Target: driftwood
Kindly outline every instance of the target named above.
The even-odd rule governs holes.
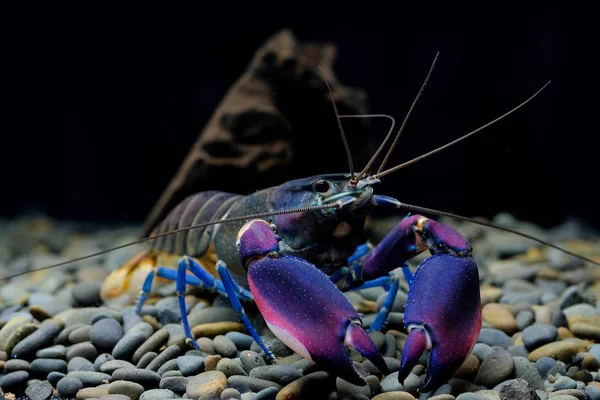
[[[333,73],[333,63],[337,50],[332,44],[300,44],[290,32],[285,30],[272,37],[258,50],[246,71],[233,85],[215,111],[177,172],[150,213],[144,225],[143,234],[148,235],[153,227],[164,218],[169,211],[188,195],[202,190],[217,190],[244,193],[279,184],[288,179],[325,173],[347,171],[348,167],[330,98],[323,79],[329,81],[340,114],[359,114],[367,112],[366,95],[362,90],[351,89],[339,83]],[[354,149],[363,149],[367,146],[366,125],[362,119],[344,123],[347,136]],[[363,161],[360,154],[356,161]]]

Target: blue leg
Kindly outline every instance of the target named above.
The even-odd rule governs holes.
[[[248,331],[253,338],[273,363],[276,361],[273,355],[268,349],[246,315],[245,311],[240,302],[236,289],[236,285],[234,281],[226,267],[225,263],[221,261],[218,261],[216,267],[224,286],[233,309],[239,314],[240,318]]]
[[[384,325],[387,320],[390,310],[392,307],[396,297],[398,291],[399,285],[399,281],[397,278],[393,278],[393,281],[387,295],[386,299],[385,299],[381,309],[378,314],[375,320],[369,328],[369,332],[376,330],[380,332]]]
[[[151,291],[152,285],[155,275],[157,275],[160,277],[174,281],[178,280],[177,279],[177,272],[172,269],[162,267],[158,267],[157,269],[150,272],[147,276],[145,280],[139,297],[136,306],[136,312],[139,316],[141,313],[142,307]],[[188,274],[186,276],[186,283],[190,285],[197,286],[202,286],[201,281],[197,278]]]
[[[404,276],[404,277],[407,282],[409,286],[409,289],[412,284],[413,278],[413,274],[408,265],[406,262],[402,268],[402,269]]]

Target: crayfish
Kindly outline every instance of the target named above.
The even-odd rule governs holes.
[[[352,345],[383,372],[387,372],[386,364],[362,326],[361,317],[341,291],[383,286],[389,291],[382,308],[370,330],[381,330],[398,291],[400,276],[396,273],[400,267],[409,285],[408,299],[405,307],[404,322],[408,335],[402,354],[399,381],[403,381],[426,350],[432,350],[422,391],[430,391],[450,377],[470,353],[481,329],[481,306],[478,271],[469,242],[452,228],[417,214],[405,217],[373,250],[364,242],[366,218],[374,207],[398,208],[420,213],[449,216],[511,232],[553,247],[590,262],[595,262],[535,238],[488,223],[403,203],[391,197],[375,194],[373,187],[383,176],[441,150],[480,131],[520,108],[538,94],[542,88],[527,100],[495,120],[446,145],[398,166],[370,174],[370,168],[392,134],[394,123],[385,140],[364,169],[355,175],[347,145],[350,173],[323,175],[294,180],[245,196],[213,191],[197,193],[185,199],[156,227],[151,237],[130,244],[153,240],[153,249],[143,252],[109,276],[100,294],[107,301],[126,293],[131,301],[141,288],[136,310],[140,311],[157,277],[175,281],[184,329],[188,340],[195,345],[187,318],[184,296],[187,285],[210,288],[228,297],[251,335],[268,356],[273,357],[245,314],[241,301],[254,301],[274,335],[296,352],[346,380],[360,384],[365,383],[353,366],[343,344]],[[427,249],[433,254],[421,264],[413,275],[406,262]],[[161,260],[170,255],[181,257],[176,270],[165,266]],[[433,69],[433,64],[411,110],[422,92]],[[392,151],[405,124],[404,122],[387,154]],[[341,129],[341,118],[366,116],[340,116],[332,103]]]

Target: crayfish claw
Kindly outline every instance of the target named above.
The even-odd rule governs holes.
[[[368,359],[379,369],[382,374],[387,374],[388,370],[387,365],[381,354],[365,330],[359,325],[356,322],[352,321],[347,330],[344,342],[347,345],[353,346],[362,356]]]
[[[408,335],[405,344],[402,354],[401,365],[398,376],[398,382],[402,384],[406,378],[411,372],[413,368],[418,362],[421,356],[425,350],[431,347],[431,343],[429,336],[424,327],[420,326],[412,329]]]

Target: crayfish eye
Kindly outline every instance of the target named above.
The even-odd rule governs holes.
[[[318,193],[326,195],[331,194],[330,192],[331,192],[333,186],[332,185],[329,181],[325,180],[319,180],[313,183],[313,190]]]

